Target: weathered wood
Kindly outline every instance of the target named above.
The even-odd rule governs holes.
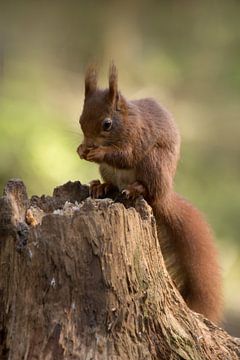
[[[88,188],[78,182],[70,183],[55,189],[53,197],[34,197],[29,201],[23,182],[15,180],[8,183],[0,203],[0,358],[13,360],[26,359],[119,359],[123,360],[148,359],[190,359],[194,360],[207,359],[240,359],[240,340],[232,337],[203,317],[189,310],[173,284],[165,268],[156,233],[155,221],[150,208],[143,199],[139,199],[133,204],[123,204],[110,199],[92,200],[88,198]]]

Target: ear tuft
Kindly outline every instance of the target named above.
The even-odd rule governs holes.
[[[86,71],[85,78],[85,97],[89,96],[91,94],[96,91],[97,87],[97,79],[98,75],[97,72],[97,66],[94,64],[90,64],[87,69]]]
[[[118,91],[118,76],[117,69],[113,61],[110,65],[109,70],[109,97],[111,102],[113,102],[116,98]]]

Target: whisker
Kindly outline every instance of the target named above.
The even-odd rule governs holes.
[[[113,147],[120,151],[121,150],[117,145],[113,144],[111,144]]]

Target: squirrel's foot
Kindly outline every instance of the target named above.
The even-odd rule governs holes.
[[[102,183],[98,180],[94,180],[90,182],[90,186],[89,193],[92,198],[100,198],[106,196],[107,193],[114,188],[114,185],[110,183]]]
[[[145,187],[139,182],[137,181],[132,184],[127,186],[122,192],[128,199],[135,199],[140,196],[146,197],[147,191]]]

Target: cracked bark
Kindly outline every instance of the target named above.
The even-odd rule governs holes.
[[[232,337],[200,315],[189,310],[173,284],[165,268],[156,233],[155,221],[150,208],[143,199],[139,199],[133,204],[126,203],[119,196],[116,201],[110,199],[92,200],[88,198],[88,188],[78,182],[66,184],[55,189],[52,197],[45,196],[28,198],[24,184],[18,180],[11,180],[6,186],[0,204],[0,359],[104,359],[131,359],[190,359],[194,360],[207,359],[240,359],[240,340]]]

